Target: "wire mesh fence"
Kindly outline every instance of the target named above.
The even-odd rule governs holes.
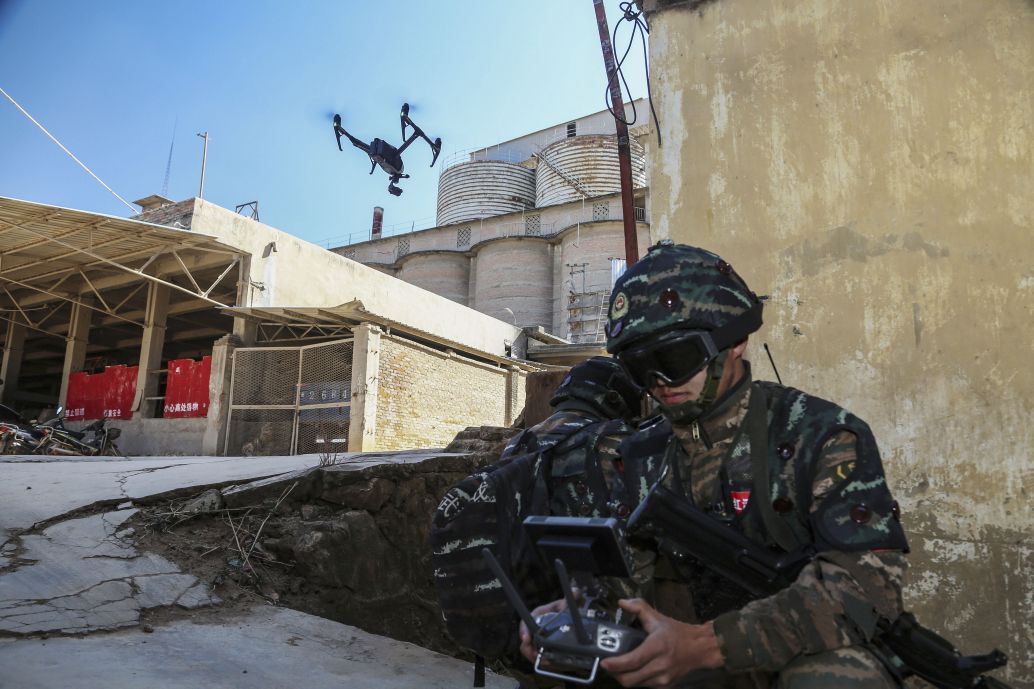
[[[351,339],[299,347],[241,348],[234,351],[228,427],[224,453],[229,454],[256,455],[285,455],[301,453],[337,453],[347,451],[352,390],[351,383],[353,344]]]

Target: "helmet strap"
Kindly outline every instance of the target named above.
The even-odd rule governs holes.
[[[728,349],[720,352],[718,356],[708,364],[706,371],[707,377],[700,395],[697,399],[670,406],[658,403],[664,414],[674,423],[686,423],[694,421],[709,411],[717,398],[717,393],[729,353]]]

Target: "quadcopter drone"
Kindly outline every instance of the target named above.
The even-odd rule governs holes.
[[[343,150],[341,140],[342,134],[356,147],[368,155],[371,162],[371,175],[378,164],[389,176],[388,192],[395,196],[400,196],[403,190],[395,183],[411,176],[404,173],[402,154],[418,137],[427,141],[433,153],[431,168],[435,164],[441,149],[441,138],[436,138],[433,142],[409,117],[410,105],[404,102],[401,111],[402,146],[396,147],[377,137],[367,145],[347,132],[341,125],[341,115],[334,114],[333,125],[339,150]],[[406,134],[407,126],[412,127],[412,133],[407,139]]]

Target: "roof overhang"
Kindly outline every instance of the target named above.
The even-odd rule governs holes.
[[[86,307],[119,318],[119,305],[105,298],[104,292],[116,286],[158,283],[217,307],[233,305],[213,298],[213,292],[241,261],[242,251],[208,235],[112,216],[0,197],[0,295],[5,295],[13,304],[12,308],[30,328],[35,325],[25,309],[32,306],[56,301],[83,302],[82,295],[90,295]],[[209,276],[205,281],[198,276],[203,270]]]
[[[359,299],[338,306],[322,308],[310,307],[235,307],[222,309],[224,313],[254,322],[264,327],[282,327],[296,332],[305,332],[315,329],[316,333],[325,332],[329,336],[335,334],[336,329],[351,328],[362,323],[372,323],[410,337],[500,364],[528,370],[540,370],[542,367],[523,360],[504,357],[477,349],[391,319],[367,309]]]

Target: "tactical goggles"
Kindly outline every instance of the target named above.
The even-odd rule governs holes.
[[[650,388],[658,381],[669,387],[681,385],[708,366],[718,356],[719,351],[709,331],[693,330],[676,330],[663,334],[646,344],[630,347],[618,353],[616,357],[636,384],[643,388]]]

